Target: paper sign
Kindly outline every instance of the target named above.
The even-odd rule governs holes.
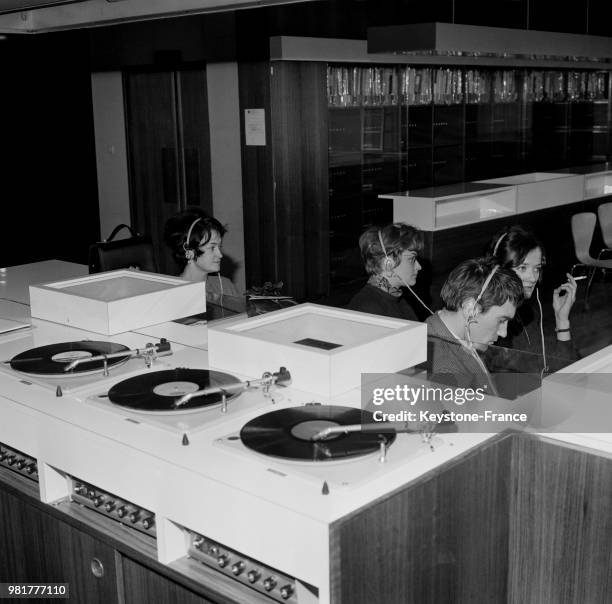
[[[265,109],[245,109],[245,141],[247,146],[266,146],[265,123]]]

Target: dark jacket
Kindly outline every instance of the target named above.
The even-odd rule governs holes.
[[[351,300],[348,305],[348,309],[390,317],[414,321],[418,321],[416,314],[408,302],[402,297],[397,297],[393,296],[379,288],[367,283]]]
[[[428,329],[428,345],[427,362],[428,378],[433,381],[455,386],[474,388],[482,387],[491,393],[495,392],[490,377],[483,369],[470,351],[460,343],[448,329],[437,313],[425,319]]]

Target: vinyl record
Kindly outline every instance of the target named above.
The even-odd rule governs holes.
[[[36,375],[53,376],[63,376],[80,375],[98,371],[104,367],[103,360],[83,363],[68,372],[63,371],[67,364],[79,358],[88,358],[104,354],[111,354],[130,350],[125,346],[107,341],[77,341],[52,344],[35,348],[22,352],[11,359],[10,364],[13,369],[20,372]],[[125,356],[109,359],[106,364],[109,368],[125,362],[130,356]]]
[[[298,461],[329,461],[354,457],[378,451],[382,438],[388,445],[394,441],[396,435],[391,433],[362,432],[334,435],[323,441],[313,441],[312,436],[321,430],[331,426],[373,423],[373,418],[370,412],[350,407],[319,405],[309,405],[273,411],[260,416],[245,424],[240,433],[240,437],[244,445],[259,453],[282,459]]]
[[[198,391],[213,386],[226,386],[237,383],[238,379],[231,375],[215,371],[179,368],[171,370],[165,370],[146,373],[121,381],[110,389],[108,396],[112,403],[137,411],[166,413],[188,411],[221,403],[221,394],[214,394],[195,397],[177,409],[174,405],[176,400],[186,394]],[[238,395],[238,393],[228,396],[228,400]]]

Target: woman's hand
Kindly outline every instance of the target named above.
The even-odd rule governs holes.
[[[575,301],[577,286],[575,279],[568,273],[566,273],[568,281],[557,288],[553,292],[553,308],[555,313],[556,325],[557,329],[564,329],[569,327],[569,315],[572,307]]]

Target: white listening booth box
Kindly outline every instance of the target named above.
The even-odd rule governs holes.
[[[30,300],[32,317],[67,325],[106,335],[112,335],[201,313],[206,311],[205,282],[193,283],[171,276],[132,270],[116,270],[73,279],[30,286]]]
[[[388,373],[411,367],[426,360],[427,347],[426,324],[314,304],[301,304],[296,306],[249,318],[237,317],[210,324],[208,330],[208,359],[211,368],[257,377],[266,371],[275,371],[284,365],[292,374],[292,387],[326,397],[331,397],[361,386],[361,373]]]

